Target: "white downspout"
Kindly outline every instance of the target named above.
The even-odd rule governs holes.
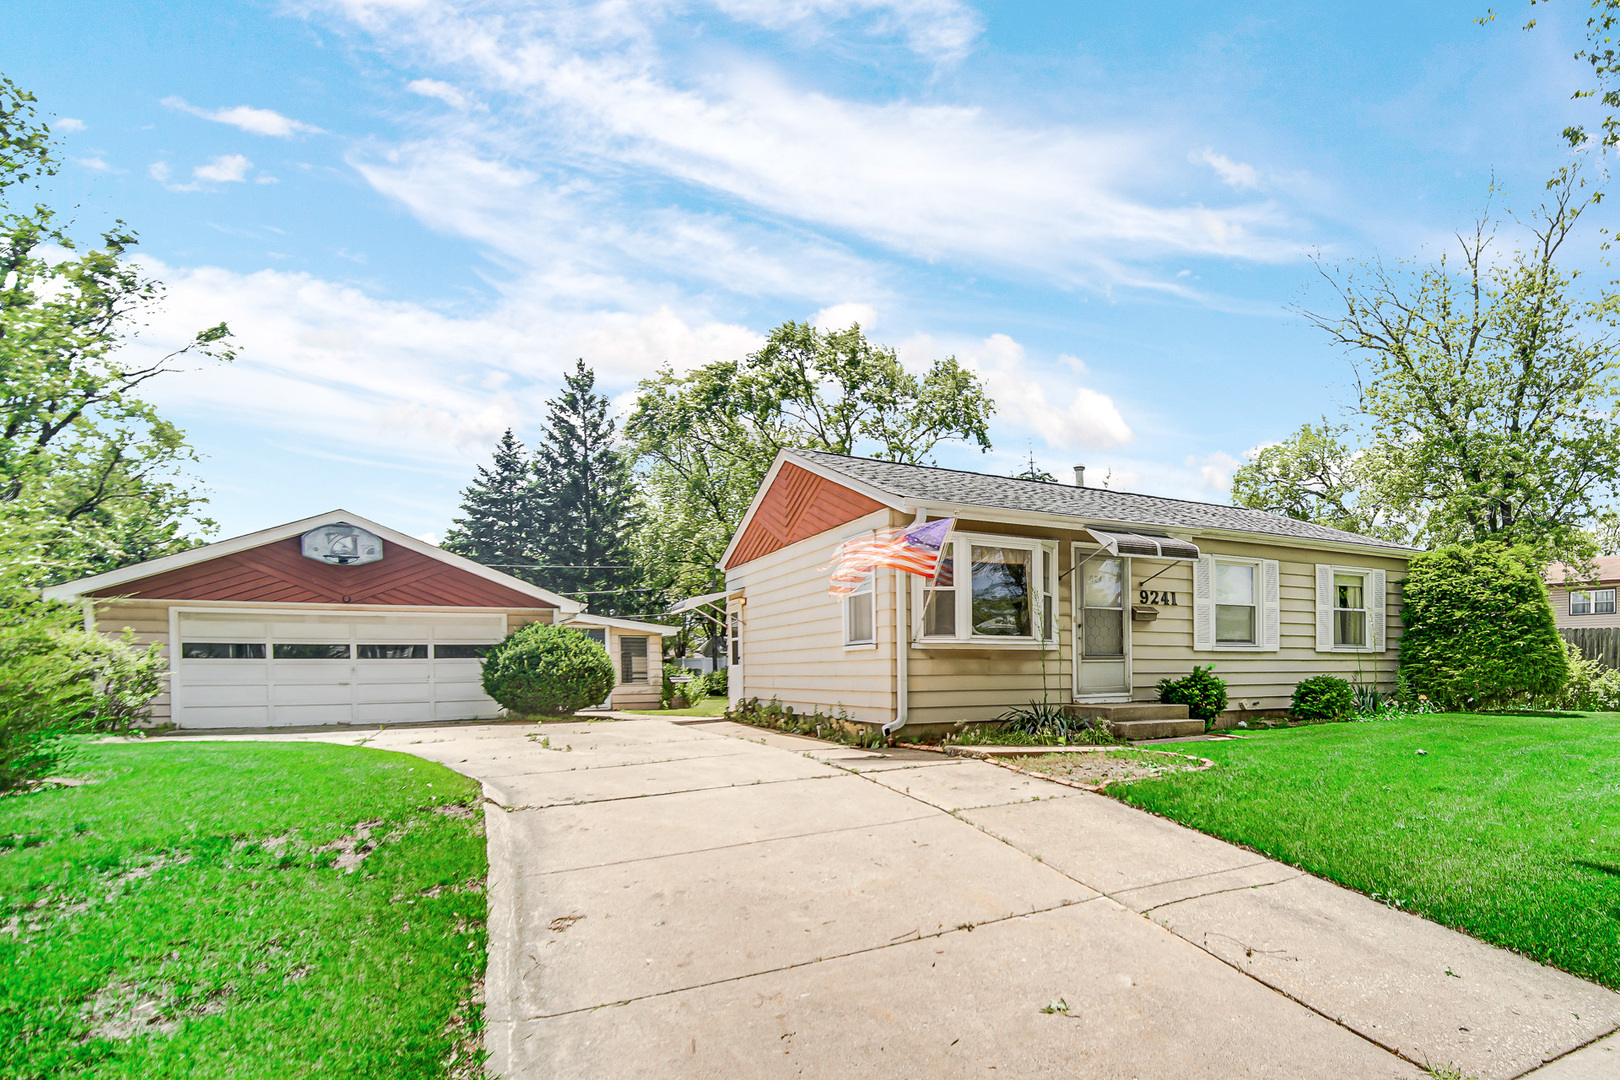
[[[909,573],[893,567],[896,589],[896,647],[897,651],[896,668],[896,718],[883,726],[882,733],[886,736],[893,736],[908,723],[909,704],[909,681],[908,668],[910,633],[909,598],[911,590]],[[925,510],[918,509],[912,526],[924,523],[927,515]]]

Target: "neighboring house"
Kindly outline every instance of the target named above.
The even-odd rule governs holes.
[[[727,575],[732,700],[758,698],[831,714],[841,709],[860,722],[929,725],[982,720],[1036,699],[1104,706],[1156,700],[1155,683],[1211,663],[1228,685],[1232,712],[1286,709],[1296,683],[1313,674],[1330,673],[1391,689],[1395,673],[1400,585],[1414,549],[1249,509],[806,451],[780,452],[720,562]],[[828,568],[839,543],[877,530],[947,517],[958,519],[936,582],[881,568],[863,590],[841,601],[828,596]]]
[[[589,614],[575,601],[348,513],[335,511],[49,588],[45,598],[83,605],[86,627],[116,635],[131,627],[141,642],[162,644],[171,666],[168,692],[157,701],[153,718],[187,728],[267,727],[495,718],[501,710],[481,689],[480,660],[490,646],[527,622],[568,623],[605,645],[619,675],[609,703],[615,707],[658,707],[663,635],[674,628]]]
[[[1562,564],[1552,564],[1545,576],[1557,626],[1561,629],[1620,627],[1620,615],[1617,611],[1617,590],[1620,586],[1620,556],[1600,556],[1594,560],[1596,568],[1595,580],[1584,577]]]

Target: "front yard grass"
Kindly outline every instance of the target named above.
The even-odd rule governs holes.
[[[7,1077],[433,1077],[482,1075],[477,989],[485,967],[486,864],[478,786],[445,768],[407,755],[328,744],[179,741],[87,745],[64,771],[93,783],[0,798],[0,1075]]]
[[[1620,714],[1551,717],[1438,715],[1256,732],[1236,741],[1196,743],[1196,752],[1218,763],[1212,770],[1163,776],[1110,788],[1110,794],[1446,925],[1620,990]]]

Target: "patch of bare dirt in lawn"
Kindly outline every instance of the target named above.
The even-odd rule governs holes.
[[[1015,767],[1035,774],[1086,787],[1101,788],[1112,784],[1151,778],[1170,773],[1196,770],[1209,767],[1205,759],[1175,752],[1128,749],[1075,753],[1058,753],[1017,758]]]

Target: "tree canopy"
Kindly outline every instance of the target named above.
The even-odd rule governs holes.
[[[182,356],[231,359],[230,333],[224,323],[201,331],[184,347],[162,356],[131,359],[128,347],[164,294],[161,284],[141,273],[128,257],[137,237],[117,221],[89,248],[82,247],[48,208],[19,198],[19,188],[54,172],[56,166],[49,128],[36,118],[34,97],[0,76],[0,500],[12,541],[40,549],[39,580],[108,569],[190,546],[184,530],[210,524],[200,516],[203,502],[186,470],[195,457],[181,432],[140,395],[145,383],[178,369]]]
[[[1580,270],[1564,269],[1559,257],[1592,197],[1584,197],[1578,169],[1562,172],[1547,202],[1527,225],[1527,244],[1498,252],[1496,231],[1487,219],[1457,238],[1455,252],[1428,263],[1362,263],[1343,273],[1321,268],[1336,300],[1333,310],[1305,315],[1352,359],[1357,391],[1349,425],[1306,425],[1282,444],[1262,449],[1233,477],[1234,502],[1339,527],[1428,546],[1482,540],[1529,544],[1545,554],[1583,561],[1597,546],[1590,531],[1608,520],[1620,482],[1620,348],[1613,329],[1620,303],[1606,288],[1586,289]]]
[[[636,538],[637,555],[655,585],[671,599],[711,591],[724,581],[715,565],[779,449],[790,447],[869,456],[909,463],[926,463],[939,443],[953,439],[989,449],[988,422],[994,407],[978,377],[952,357],[935,360],[921,376],[906,370],[893,349],[869,342],[858,324],[843,330],[828,331],[790,321],[774,329],[763,348],[739,360],[718,360],[681,376],[667,368],[643,383],[626,429],[642,490],[642,523]]]

